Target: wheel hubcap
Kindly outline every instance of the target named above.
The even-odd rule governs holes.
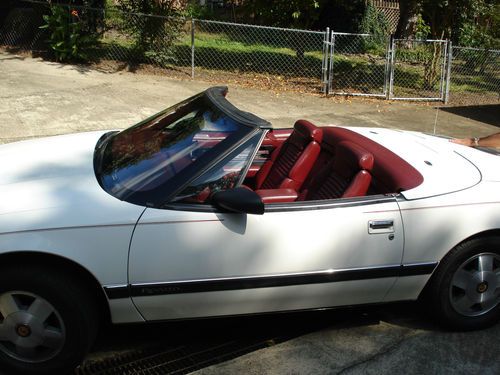
[[[27,337],[31,335],[31,329],[28,325],[22,324],[21,324],[17,326],[16,329],[17,334],[21,337]]]
[[[27,292],[15,291],[0,294],[0,350],[11,357],[21,361],[34,363],[46,361],[56,356],[61,350],[65,341],[65,328],[62,318],[53,306],[47,301],[39,296]]]
[[[450,299],[452,307],[459,313],[465,316],[478,316],[486,313],[500,304],[500,256],[493,253],[481,253],[470,258],[460,265],[452,278],[450,290]]]

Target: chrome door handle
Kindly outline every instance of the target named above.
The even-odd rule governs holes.
[[[394,221],[392,220],[370,220],[369,222],[368,231],[370,234],[375,233],[390,233],[394,232]]]

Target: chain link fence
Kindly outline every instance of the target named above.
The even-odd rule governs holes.
[[[492,50],[462,47],[453,46],[449,78],[450,103],[454,105],[465,105],[496,104],[500,104],[500,50]]]
[[[390,93],[389,98],[394,99],[429,100],[444,100],[445,95],[447,52],[448,43],[444,40],[401,40],[396,39],[392,40],[391,53]]]
[[[44,31],[38,28],[43,24],[43,15],[47,11],[47,7],[45,3],[32,3],[29,7],[15,8],[11,10],[4,20],[3,24],[0,25],[0,45],[7,46],[13,46],[20,50],[35,51],[41,49],[45,49],[46,45],[45,40],[47,38]]]
[[[85,62],[105,71],[124,69],[157,70],[170,76],[199,78],[219,83],[242,84],[253,87],[346,95],[378,96],[393,99],[448,101],[452,105],[500,104],[500,51],[451,46],[445,41],[397,40],[365,34],[353,34],[325,31],[321,32],[249,25],[176,17],[165,17],[123,12],[114,8],[99,9],[77,6],[63,6],[73,19],[82,22],[85,33],[95,36],[92,43],[84,47]],[[0,25],[0,46],[15,51],[26,51],[48,58],[55,58],[49,42],[50,33],[41,27],[45,23],[43,16],[51,13],[47,2],[21,1],[19,7],[11,10]]]
[[[331,36],[330,69],[330,76],[328,92],[333,94],[346,95],[373,96],[386,96],[387,86],[387,58],[388,38],[381,38],[366,34],[352,34],[332,32]]]
[[[258,82],[264,81],[272,86],[284,84],[306,88],[313,91],[321,89],[322,69],[324,62],[324,46],[327,33],[311,31],[258,26],[203,20],[192,20],[195,26],[193,40],[194,66],[197,74],[202,74],[203,70],[215,70],[232,73],[231,78],[249,79],[260,78]]]

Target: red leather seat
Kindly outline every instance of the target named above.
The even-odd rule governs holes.
[[[290,189],[299,190],[315,162],[321,150],[320,144],[322,139],[322,130],[306,120],[299,120],[295,123],[293,132],[283,144],[273,151],[270,159],[264,164],[256,175],[255,180],[255,189]]]
[[[341,141],[335,145],[335,154],[332,160],[314,175],[310,180],[307,187],[302,190],[300,195],[299,200],[320,200],[347,197],[364,196],[368,191],[372,178],[370,173],[374,163],[374,159],[373,155],[365,150],[361,146],[349,141]],[[330,138],[325,131],[325,138],[323,142],[325,146],[330,146]]]

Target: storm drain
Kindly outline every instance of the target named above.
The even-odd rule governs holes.
[[[158,347],[144,348],[127,353],[103,355],[101,359],[85,361],[74,373],[80,375],[111,375],[117,374],[124,375],[133,374],[148,375],[185,374],[215,364],[235,358],[244,354],[282,342],[290,338],[280,337],[279,338],[221,342],[217,344],[212,343],[204,345],[202,344],[181,346],[172,348]]]

